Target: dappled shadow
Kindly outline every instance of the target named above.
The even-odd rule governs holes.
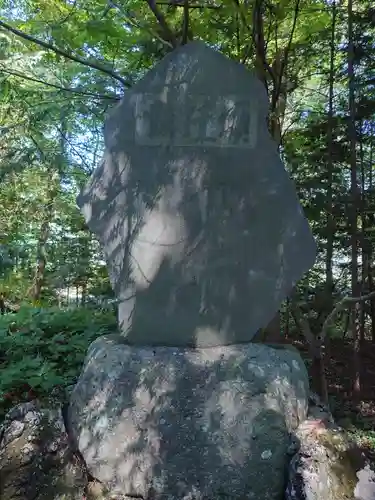
[[[298,415],[304,417],[307,394],[306,382],[301,373],[301,381],[296,381],[296,369],[284,365],[282,351],[271,351],[269,360],[257,355],[252,356],[245,346],[229,346],[222,348],[206,348],[202,350],[163,348],[138,348],[117,345],[124,341],[117,336],[110,336],[95,342],[90,349],[87,364],[73,393],[69,412],[71,428],[78,438],[77,444],[93,476],[102,481],[119,486],[123,494],[139,495],[143,498],[226,498],[229,492],[234,498],[280,498],[274,493],[265,496],[265,492],[283,492],[285,476],[286,452],[289,436],[298,424]]]
[[[198,43],[191,43],[169,55],[130,90],[108,119],[105,128],[106,153],[103,161],[78,199],[89,227],[99,238],[105,253],[112,285],[119,299],[119,326],[130,344],[167,345],[220,345],[250,341],[259,328],[267,324],[295,283],[315,261],[315,248],[308,224],[301,211],[293,184],[286,173],[266,127],[267,99],[261,83],[243,67]]]

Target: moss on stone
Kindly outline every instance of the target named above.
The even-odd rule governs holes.
[[[352,500],[354,497],[354,493],[357,482],[357,471],[365,465],[364,460],[360,451],[349,439],[344,432],[334,429],[326,429],[325,431],[317,434],[317,438],[318,442],[328,453],[327,461],[329,469],[329,477],[333,480],[332,487],[332,491],[335,495],[334,500]]]

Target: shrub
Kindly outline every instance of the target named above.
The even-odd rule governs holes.
[[[117,321],[113,311],[95,309],[91,308],[77,308],[66,310],[55,308],[41,309],[22,307],[16,315],[12,314],[0,316],[0,418],[16,403],[37,397],[41,399],[49,396],[52,390],[57,390],[64,393],[66,387],[75,383],[79,375],[86,352],[89,344],[99,336],[108,333],[114,333],[117,329]]]

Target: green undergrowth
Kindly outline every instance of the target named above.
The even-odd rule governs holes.
[[[359,447],[370,453],[372,461],[375,457],[375,415],[364,416],[352,401],[348,400],[340,400],[336,397],[332,397],[330,402],[334,418],[337,424],[345,430],[353,441],[356,442]],[[375,405],[371,402],[373,407]]]
[[[66,388],[75,383],[79,375],[89,344],[99,336],[108,333],[115,333],[117,329],[117,321],[113,311],[90,308],[77,308],[66,310],[56,308],[40,309],[24,307],[16,314],[8,314],[0,317],[0,420],[11,407],[20,402],[29,400],[37,397],[41,399],[47,398],[54,393],[64,394]]]
[[[352,439],[357,443],[359,447],[371,453],[371,457],[374,461],[375,457],[375,430],[374,425],[375,423],[373,418],[368,420],[362,421],[362,419],[357,416],[353,416],[353,417],[349,423],[349,420],[346,423],[340,422],[346,430]]]
[[[375,430],[362,429],[354,426],[347,430],[351,437],[361,448],[365,448],[375,453]]]

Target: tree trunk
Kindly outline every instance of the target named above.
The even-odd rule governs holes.
[[[284,335],[285,339],[289,339],[290,337],[290,300],[291,299],[287,298],[286,303],[285,322],[285,330]]]
[[[335,59],[336,11],[336,2],[333,0],[332,7],[332,17],[330,47],[330,61],[329,84],[329,96],[327,142],[327,198],[326,211],[327,215],[326,226],[326,248],[325,271],[326,276],[325,293],[325,298],[332,300],[333,288],[333,254],[334,244],[335,224],[333,214],[333,157],[332,153],[333,149],[333,115],[334,111],[333,107],[334,93]],[[329,336],[326,340],[326,348],[325,355],[329,360],[331,348]],[[323,316],[323,323],[327,315]]]
[[[282,132],[282,125],[285,114],[288,89],[288,82],[286,76],[288,65],[288,59],[289,53],[292,43],[299,11],[300,0],[296,0],[293,25],[289,35],[288,42],[286,46],[276,51],[275,58],[271,67],[267,61],[267,45],[264,33],[264,26],[263,11],[266,3],[262,0],[255,0],[253,10],[253,38],[255,43],[256,55],[255,63],[257,74],[265,86],[270,102],[268,121],[268,126],[270,133],[278,146],[281,146]],[[281,315],[279,310],[266,327],[264,333],[267,342],[276,343],[282,341]],[[272,93],[268,86],[269,76],[272,81]]]
[[[59,190],[60,180],[65,161],[66,151],[65,149],[66,145],[66,115],[67,111],[64,107],[61,111],[61,129],[58,129],[60,136],[58,154],[52,159],[44,158],[45,162],[50,162],[53,166],[57,165],[57,169],[51,167],[46,174],[49,176],[47,199],[37,247],[37,261],[31,293],[31,297],[34,303],[40,301],[42,289],[45,278],[45,274],[47,262],[47,258],[46,247],[50,233],[50,229],[54,214],[54,210],[55,200]],[[45,156],[43,151],[40,152]]]
[[[312,388],[313,392],[317,393],[322,399],[325,404],[329,405],[328,388],[325,373],[325,361],[322,350],[322,345],[312,331],[308,321],[306,318],[305,319],[297,304],[297,306],[292,308],[292,315],[297,326],[305,338],[307,342],[312,363],[310,373]]]
[[[37,262],[31,292],[31,298],[34,303],[40,302],[42,288],[44,280],[46,265],[47,264],[46,247],[50,232],[50,225],[53,219],[54,207],[54,203],[56,195],[56,189],[51,188],[45,211],[44,218],[41,226],[37,249]],[[51,182],[53,182],[52,178]]]
[[[336,18],[336,4],[334,0],[332,4],[332,23],[331,30],[330,53],[329,95],[328,123],[327,138],[327,206],[326,204],[327,220],[326,224],[327,232],[326,260],[325,264],[326,276],[326,293],[330,295],[332,294],[333,284],[333,275],[332,266],[333,252],[334,230],[333,205],[333,158],[332,154],[333,146],[333,115],[334,83],[335,69],[334,65],[335,59],[335,40]]]
[[[266,46],[264,36],[264,28],[262,6],[262,0],[255,0],[253,10],[253,37],[255,44],[256,57],[255,58],[255,66],[258,77],[262,82],[268,94],[267,72],[266,67]]]
[[[357,224],[358,208],[358,186],[357,179],[356,148],[357,142],[355,120],[355,115],[356,111],[355,100],[354,50],[353,31],[353,0],[348,0],[348,72],[349,94],[349,112],[348,133],[350,148],[350,170],[351,192],[351,203],[349,217],[349,222],[351,234],[351,256],[352,260],[351,269],[351,281],[352,295],[356,297],[360,295],[360,288],[358,280],[358,229]],[[352,309],[352,330],[354,342],[353,363],[353,395],[358,397],[361,389],[360,364],[360,303],[354,303]]]
[[[367,243],[366,239],[367,217],[365,208],[366,208],[365,190],[366,180],[366,175],[364,161],[363,138],[363,126],[361,122],[360,129],[359,143],[360,145],[360,165],[361,181],[360,202],[360,206],[359,206],[361,214],[361,236],[362,262],[361,278],[362,284],[362,289],[366,281],[368,274],[368,268],[369,264]],[[366,304],[362,302],[360,309],[360,348],[362,351],[365,341],[365,333],[366,311]]]
[[[0,314],[3,315],[5,314],[5,303],[4,296],[1,292],[0,295]]]
[[[329,405],[328,388],[325,373],[325,364],[322,352],[320,351],[318,354],[312,357],[311,373],[312,387],[312,391],[319,395],[322,400],[325,404]]]
[[[373,196],[373,179],[372,170],[371,166],[373,165],[374,129],[374,126],[372,123],[371,128],[370,151],[369,163],[370,167],[369,172],[369,187],[368,187],[370,207],[373,208],[371,204],[371,200]],[[374,290],[373,283],[373,273],[372,261],[373,249],[371,241],[369,237],[368,254],[368,278],[369,290],[372,291]],[[372,342],[375,343],[375,299],[370,300],[371,322],[371,328]],[[369,221],[369,226],[372,227],[374,217],[371,216]]]

